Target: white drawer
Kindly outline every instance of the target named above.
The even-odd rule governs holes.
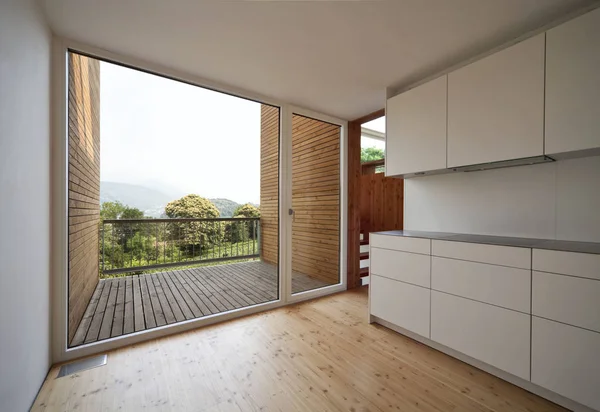
[[[600,332],[600,281],[534,271],[533,278],[532,308],[534,315],[585,328]]]
[[[531,297],[531,271],[522,269],[436,257],[432,257],[431,285],[433,289],[484,302],[523,312],[530,313]]]
[[[538,249],[533,249],[533,270],[583,277],[600,280],[600,255],[592,254],[557,251]]]
[[[431,256],[377,248],[371,248],[370,256],[371,264],[371,273],[382,276],[425,287],[430,288],[430,276]]]
[[[371,275],[370,286],[370,310],[371,314],[389,322],[425,337],[429,337],[430,313],[430,289],[420,287],[385,278],[375,275]]]
[[[525,269],[531,269],[531,249],[526,248],[502,246],[480,244],[450,241],[432,240],[432,255],[437,256],[490,264],[507,266]]]
[[[538,318],[534,316],[532,320],[532,366],[531,381],[536,384],[594,409],[600,410],[600,334],[560,323]]]
[[[370,234],[370,243],[371,247],[375,247],[395,250],[429,255],[431,251],[431,240],[429,239],[405,237],[401,236]]]
[[[431,290],[431,339],[474,358],[527,380],[530,378],[530,328],[531,316],[522,313],[485,304]]]

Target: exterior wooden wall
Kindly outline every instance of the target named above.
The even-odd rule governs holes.
[[[292,206],[295,211],[295,216],[292,226],[292,270],[333,284],[339,282],[339,263],[340,195],[340,127],[335,125],[293,114],[292,126]]]
[[[69,250],[69,304],[68,327],[69,341],[71,341],[98,282],[99,272],[99,259],[100,179],[100,65],[98,60],[69,53],[68,126],[69,147],[68,164]]]
[[[261,256],[263,261],[268,263],[277,264],[278,260],[279,239],[278,224],[279,192],[279,155],[279,108],[267,105],[261,105],[261,179],[260,198],[261,220]]]
[[[403,211],[404,189],[404,179],[385,177],[383,172],[362,175],[360,181],[360,227],[365,236],[368,240],[368,233],[372,232],[388,230],[399,230],[403,229]]]

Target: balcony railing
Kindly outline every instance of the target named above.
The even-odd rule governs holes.
[[[256,258],[260,256],[259,246],[260,232],[260,218],[250,218],[180,219],[131,219],[103,220],[100,229],[100,267],[102,275],[141,271],[153,269],[229,260]]]

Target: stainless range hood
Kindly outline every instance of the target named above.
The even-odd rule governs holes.
[[[524,158],[501,161],[472,165],[464,166],[453,168],[449,168],[449,170],[460,172],[471,172],[495,169],[519,166],[527,165],[531,165],[552,162],[556,160],[552,158],[544,155],[540,155],[542,156],[537,156]]]

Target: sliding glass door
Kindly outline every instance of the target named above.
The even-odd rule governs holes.
[[[291,234],[289,238],[291,246],[289,270],[292,296],[341,284],[341,262],[340,258],[341,240],[341,170],[342,126],[337,124],[293,112],[291,118],[291,207],[288,214],[291,219]]]

